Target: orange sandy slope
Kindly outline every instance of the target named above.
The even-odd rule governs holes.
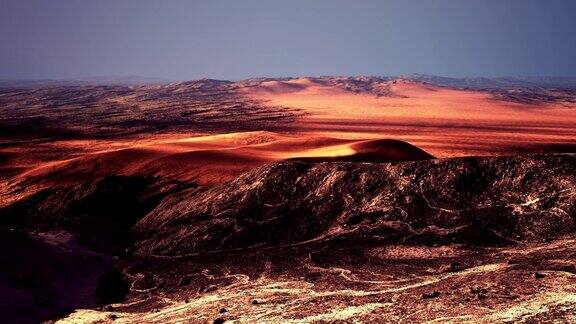
[[[369,151],[380,151],[384,154],[388,148],[384,145],[373,145],[373,141],[351,140],[323,137],[316,137],[280,134],[268,132],[246,132],[185,138],[122,149],[95,153],[68,160],[42,164],[23,173],[18,177],[22,180],[41,179],[45,181],[76,181],[105,176],[110,174],[133,175],[148,175],[163,176],[186,181],[195,181],[205,184],[214,184],[231,179],[239,173],[271,161],[297,158],[346,156]]]
[[[357,120],[369,122],[387,121],[402,122],[426,122],[430,123],[447,122],[476,124],[480,123],[507,124],[528,122],[535,125],[554,124],[569,124],[566,118],[576,118],[576,111],[571,106],[549,104],[536,106],[495,100],[490,93],[474,91],[457,90],[401,79],[390,82],[389,88],[393,96],[379,97],[369,94],[358,94],[322,84],[307,78],[301,78],[288,81],[267,81],[256,87],[246,88],[246,95],[267,101],[274,105],[300,108],[309,113],[308,118],[315,121],[334,120]]]
[[[398,148],[398,143],[392,141],[354,140],[315,136],[306,136],[257,131],[248,132],[166,139],[151,143],[140,144],[126,148],[106,150],[87,154],[79,157],[66,160],[43,163],[35,167],[31,167],[13,178],[4,190],[3,201],[7,203],[28,195],[42,188],[59,185],[80,183],[84,181],[94,180],[107,175],[136,175],[159,176],[206,185],[214,185],[233,179],[241,173],[270,162],[289,159],[297,159],[350,156],[362,154],[379,161],[407,160],[420,158],[411,158],[412,150],[419,150],[406,144],[407,148],[402,146]]]
[[[267,81],[258,86],[245,89],[245,94],[251,98],[265,101],[272,105],[300,108],[308,114],[295,125],[301,131],[343,138],[393,138],[407,141],[440,157],[471,155],[506,154],[509,148],[538,144],[576,143],[576,106],[569,103],[546,103],[535,105],[498,100],[488,92],[456,90],[400,79],[388,83],[391,96],[377,96],[365,93],[358,94],[324,84],[309,78],[301,78],[287,81]]]

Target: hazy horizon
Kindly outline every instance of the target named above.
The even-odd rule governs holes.
[[[337,75],[348,76],[361,75],[396,76],[416,73],[449,77],[520,77],[531,76],[576,77],[576,41],[572,34],[576,28],[575,1],[501,1],[465,2],[453,0],[425,1],[365,1],[357,3],[342,1],[293,1],[289,3],[273,3],[266,1],[221,1],[199,2],[173,1],[168,4],[148,1],[97,2],[20,0],[0,0],[0,80],[69,80],[104,77],[124,78],[132,76],[170,80],[189,80],[205,78],[236,80],[257,77],[280,77]]]
[[[435,77],[451,79],[483,79],[496,80],[500,79],[521,80],[525,80],[541,78],[545,79],[547,78],[560,80],[565,79],[574,80],[576,76],[527,75],[527,76],[512,75],[494,76],[452,76],[432,74],[414,73],[396,75],[383,75],[365,74],[361,75],[357,74],[353,75],[283,75],[261,76],[259,75],[236,79],[228,78],[227,79],[206,77],[183,79],[174,79],[150,76],[134,75],[99,75],[71,78],[40,78],[20,79],[16,78],[12,79],[8,78],[0,79],[0,81],[11,82],[25,81],[38,82],[48,81],[61,82],[68,82],[117,81],[126,81],[143,82],[147,81],[154,82],[182,82],[200,80],[206,79],[210,80],[229,81],[240,81],[252,79],[278,79],[317,78],[342,77],[346,78],[363,77],[390,78],[400,78],[417,76],[430,77]]]

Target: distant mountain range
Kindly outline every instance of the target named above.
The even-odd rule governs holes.
[[[388,81],[395,79],[407,79],[442,86],[465,89],[484,90],[501,90],[519,88],[542,89],[551,89],[555,88],[564,89],[576,89],[576,77],[547,77],[543,76],[529,77],[499,77],[495,78],[477,77],[456,78],[421,74],[409,74],[398,76],[367,76],[339,77],[325,76],[317,78],[319,79],[348,79],[365,82],[372,80]],[[164,84],[178,81],[167,79],[150,77],[134,76],[122,76],[118,77],[110,76],[93,77],[64,80],[51,79],[37,80],[0,80],[0,88],[27,88],[53,86],[98,85],[133,85]],[[294,78],[288,77],[283,78],[252,78],[238,81],[242,83],[259,82],[265,80],[289,80]],[[225,80],[202,79],[217,83]]]
[[[466,88],[478,90],[508,89],[513,88],[557,88],[572,89],[576,88],[576,77],[509,77],[487,78],[483,77],[459,78],[444,77],[431,75],[415,74],[404,76],[401,77],[404,78],[422,82],[432,83],[436,85],[460,88]]]
[[[99,76],[93,77],[71,79],[48,79],[34,80],[30,79],[26,80],[0,80],[0,87],[5,88],[28,88],[52,86],[63,86],[86,85],[132,85],[155,84],[162,84],[172,82],[172,80],[151,77],[133,76],[121,76],[117,77],[111,76]]]

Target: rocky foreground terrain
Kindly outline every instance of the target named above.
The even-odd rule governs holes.
[[[483,322],[570,322],[576,320],[576,156],[572,154],[463,158],[394,163],[335,162],[315,163],[288,161],[269,164],[244,174],[233,181],[209,188],[154,178],[110,177],[88,184],[46,190],[2,209],[3,246],[19,246],[20,253],[8,253],[2,281],[3,297],[13,293],[11,313],[2,315],[4,320],[26,315],[30,321],[60,317],[60,323],[99,322],[259,322]],[[49,257],[60,262],[45,265]]]

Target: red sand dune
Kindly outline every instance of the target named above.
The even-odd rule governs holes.
[[[27,191],[20,194],[25,196],[45,187],[66,184],[74,184],[97,179],[109,175],[137,175],[158,176],[185,181],[195,182],[204,185],[212,185],[231,180],[244,172],[267,163],[280,160],[299,160],[312,162],[329,161],[347,161],[386,162],[419,160],[433,158],[429,154],[410,144],[394,140],[356,140],[298,135],[285,135],[268,132],[245,132],[228,134],[203,136],[178,139],[114,150],[84,154],[80,157],[62,161],[43,163],[24,172],[14,178],[12,186],[5,191],[15,197],[13,192],[16,188]]]
[[[90,154],[70,160],[45,164],[21,174],[18,178],[26,182],[39,180],[63,183],[95,179],[109,174],[132,175],[150,175],[167,177],[185,181],[194,181],[203,184],[215,184],[232,179],[240,173],[268,162],[287,159],[311,159],[328,160],[332,157],[341,158],[348,157],[352,160],[361,160],[364,154],[367,160],[390,161],[409,160],[429,158],[428,154],[406,143],[389,140],[377,141],[347,140],[323,137],[308,137],[283,135],[267,132],[249,132],[181,139],[174,141],[134,147],[115,151]]]
[[[291,158],[290,160],[309,162],[373,162],[371,163],[388,162],[417,161],[422,160],[433,159],[433,156],[415,146],[402,141],[387,139],[382,140],[377,140],[359,141],[347,146],[350,149],[355,152],[351,154],[327,156],[312,156]]]

